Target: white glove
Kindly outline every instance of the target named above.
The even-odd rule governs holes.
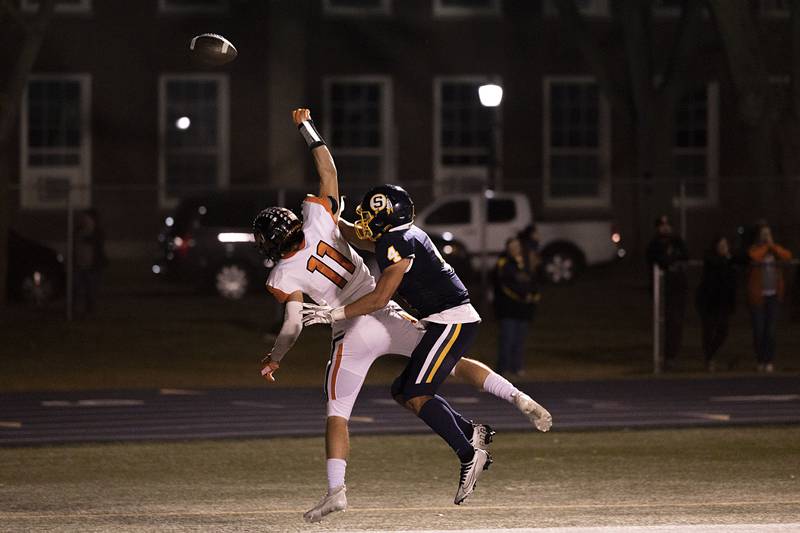
[[[329,306],[325,306],[313,304],[304,303],[301,314],[304,327],[316,324],[330,324],[345,319],[344,307],[333,308]]]

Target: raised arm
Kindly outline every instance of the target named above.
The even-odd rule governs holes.
[[[292,112],[294,122],[310,149],[320,179],[319,190],[319,197],[324,198],[331,197],[338,202],[339,198],[337,170],[330,152],[321,136],[318,132],[311,118],[310,109],[300,108]]]

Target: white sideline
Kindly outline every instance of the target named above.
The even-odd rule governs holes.
[[[572,527],[521,528],[501,529],[471,529],[449,530],[430,530],[374,531],[374,533],[715,533],[719,532],[744,533],[800,533],[800,523],[777,523],[775,524],[727,524],[723,525],[713,524],[683,525],[633,526]],[[360,533],[356,531],[344,533]]]

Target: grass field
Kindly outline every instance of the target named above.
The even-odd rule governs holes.
[[[0,312],[0,391],[129,388],[261,387],[258,362],[271,343],[263,337],[278,318],[267,294],[255,294],[235,303],[148,280],[146,265],[120,265],[109,271],[96,316],[67,323],[60,308],[30,311],[16,306]],[[639,265],[620,264],[590,271],[576,283],[567,287],[545,287],[541,305],[529,333],[527,379],[577,379],[640,376],[652,372],[651,307]],[[329,350],[329,328],[317,327],[307,329],[279,372],[278,386],[320,386]],[[722,363],[740,360],[740,372],[753,372],[749,318],[741,305],[731,327],[731,335],[721,354]],[[791,309],[786,304],[778,326],[778,369],[791,372],[800,369],[800,328],[790,315]],[[698,318],[689,304],[683,351],[679,360],[682,375],[702,369]],[[472,355],[492,364],[496,356],[496,327],[488,310]],[[381,361],[372,369],[367,382],[387,383],[399,373],[400,362]]]
[[[321,496],[325,483],[322,439],[316,438],[203,442],[94,445],[0,449],[0,531],[98,531],[312,531],[485,528],[646,524],[741,524],[797,522],[800,515],[800,428],[792,427],[575,433],[520,433],[499,435],[492,449],[496,461],[470,499],[460,508],[453,505],[457,464],[443,442],[433,436],[355,437],[348,469],[349,511],[332,516],[320,525],[303,524],[301,514]]]

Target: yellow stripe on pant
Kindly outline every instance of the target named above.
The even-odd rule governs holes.
[[[461,325],[459,322],[455,327],[455,331],[447,344],[440,354],[432,368],[426,380],[426,383],[431,383],[434,376],[441,364],[459,335],[461,329]]]

